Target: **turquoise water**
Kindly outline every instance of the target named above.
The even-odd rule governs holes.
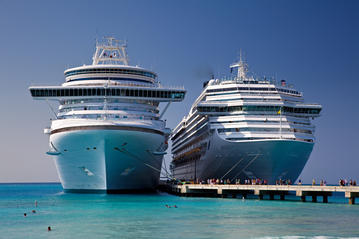
[[[0,238],[132,238],[223,238],[227,239],[234,238],[348,238],[359,237],[359,205],[348,205],[345,199],[337,197],[329,197],[329,204],[293,201],[276,201],[248,199],[192,198],[179,197],[165,194],[141,195],[70,194],[62,192],[61,184],[0,184]],[[166,204],[179,207],[166,208]],[[51,226],[52,231],[47,231],[47,226]],[[38,200],[38,208],[33,204]],[[34,208],[37,213],[31,213]],[[28,214],[25,218],[24,213]]]

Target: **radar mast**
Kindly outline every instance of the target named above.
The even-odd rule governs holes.
[[[239,61],[236,62],[230,65],[231,73],[234,68],[237,68],[237,78],[242,79],[242,80],[247,78],[246,74],[248,71],[248,66],[246,62],[243,58],[242,54],[242,50],[240,50]]]
[[[103,41],[98,42],[97,40],[96,45],[96,49],[95,53],[93,57],[93,61],[92,65],[108,64],[123,65],[128,65],[128,58],[126,50],[127,48],[127,43],[124,41],[117,40],[113,37],[107,37],[102,40]]]

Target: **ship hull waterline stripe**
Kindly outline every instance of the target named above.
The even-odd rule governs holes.
[[[57,129],[51,131],[51,135],[57,133],[65,132],[70,131],[89,130],[119,130],[136,131],[143,132],[161,134],[159,135],[164,135],[164,133],[158,130],[151,129],[138,127],[126,126],[103,125],[102,125],[100,126],[78,126],[68,127]]]

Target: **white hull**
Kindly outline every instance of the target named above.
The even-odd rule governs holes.
[[[296,180],[302,171],[311,153],[314,144],[306,142],[280,139],[276,140],[259,140],[236,142],[226,140],[222,138],[215,132],[210,138],[210,145],[201,156],[200,159],[175,166],[173,170],[174,176],[179,179],[192,180],[196,179],[205,180],[213,178],[234,180],[239,178],[243,182],[244,179],[258,178],[267,180],[271,184],[280,179],[289,179],[293,182]]]
[[[159,179],[161,166],[163,156],[153,154],[165,140],[165,136],[157,133],[126,130],[115,130],[111,129],[95,130],[88,129],[86,130],[73,130],[55,133],[50,135],[50,141],[60,154],[55,156],[55,160],[59,176],[63,187],[65,191],[100,190],[111,192],[111,191],[132,190],[149,190],[153,189],[157,186]]]

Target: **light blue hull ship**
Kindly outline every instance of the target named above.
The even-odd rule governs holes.
[[[168,146],[167,142],[170,131],[166,126],[166,122],[162,117],[171,103],[182,101],[186,91],[181,87],[163,87],[158,80],[156,73],[141,67],[129,65],[127,50],[127,43],[111,37],[96,42],[96,49],[92,59],[92,64],[75,67],[64,70],[65,82],[60,86],[32,86],[28,89],[35,100],[51,100],[59,102],[59,109],[55,119],[51,121],[51,127],[45,128],[44,133],[50,135],[50,148],[48,154],[54,155],[59,177],[65,191],[82,192],[123,192],[127,191],[136,192],[154,190],[159,182],[163,156]],[[168,102],[160,114],[159,105],[163,102]]]
[[[125,130],[77,130],[73,131],[55,133],[50,136],[50,141],[56,148],[60,154],[56,155],[56,165],[61,183],[65,191],[73,192],[100,191],[109,192],[152,190],[157,186],[159,179],[163,155],[156,155],[155,153],[159,146],[164,143],[165,139],[163,135],[155,133]]]
[[[207,148],[202,153],[200,159],[183,165],[179,165],[174,168],[174,177],[181,179],[193,179],[205,180],[214,178],[219,179],[229,179],[231,180],[240,179],[242,183],[244,179],[263,179],[267,180],[269,184],[274,184],[278,179],[296,181],[308,160],[313,148],[314,143],[291,140],[278,139],[256,140],[236,142],[226,140],[221,137],[215,132],[210,138]]]

